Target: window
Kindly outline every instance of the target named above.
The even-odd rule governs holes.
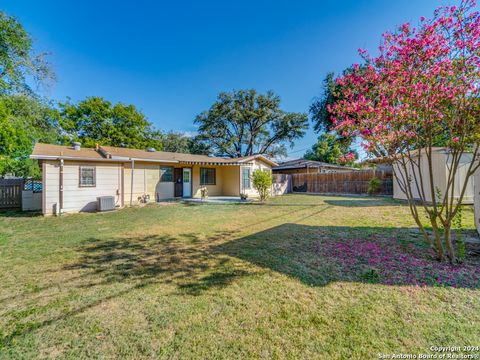
[[[251,168],[249,167],[242,167],[242,189],[250,189],[251,187]]]
[[[173,182],[173,168],[171,167],[160,167],[160,182]]]
[[[200,168],[200,185],[215,185],[216,183],[216,172],[214,168]]]
[[[183,171],[183,182],[185,183],[189,183],[190,181],[190,171]]]
[[[96,180],[95,167],[93,166],[80,166],[79,171],[79,187],[95,187],[96,185]]]

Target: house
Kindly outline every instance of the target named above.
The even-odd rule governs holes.
[[[239,158],[228,158],[157,151],[150,149],[145,150],[104,146],[93,148],[82,148],[78,142],[71,146],[63,146],[37,143],[30,158],[39,160],[41,164],[43,185],[42,212],[46,215],[65,212],[96,211],[97,196],[114,196],[116,206],[121,207],[149,201],[157,201],[176,198],[201,197],[201,190],[206,188],[209,196],[239,196],[244,193],[251,197],[259,195],[252,187],[251,175],[255,169],[270,170],[276,163],[261,155],[257,155]]]
[[[393,198],[406,200],[407,198],[400,186],[397,179],[410,179],[414,199],[420,199],[419,191],[422,187],[419,178],[421,173],[423,180],[423,191],[425,194],[425,200],[428,204],[432,202],[431,189],[429,178],[428,162],[426,157],[425,150],[422,149],[419,153],[421,157],[420,170],[420,174],[416,165],[407,167],[407,175],[396,160],[393,164],[394,175],[393,188]],[[432,164],[434,193],[438,193],[442,195],[446,193],[448,175],[451,167],[451,156],[448,148],[442,147],[434,147],[432,150]],[[472,159],[473,154],[469,153],[464,153],[460,159],[460,163],[455,175],[453,194],[454,199],[458,199],[461,193],[461,188],[464,183],[465,177]],[[474,179],[473,176],[469,178],[462,204],[473,204],[474,196]],[[414,182],[418,179],[418,185]]]
[[[339,172],[354,171],[358,169],[350,167],[326,163],[325,162],[315,161],[303,159],[296,159],[279,163],[279,165],[272,168],[273,173],[280,174],[312,173],[332,173]]]

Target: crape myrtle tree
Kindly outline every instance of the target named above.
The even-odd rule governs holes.
[[[358,50],[366,63],[355,66],[352,72],[341,77],[337,80],[342,92],[342,99],[329,107],[336,130],[351,136],[360,136],[367,152],[390,159],[401,171],[396,171],[395,176],[400,188],[406,195],[411,213],[425,240],[431,247],[439,260],[448,260],[452,263],[457,262],[456,250],[451,238],[452,221],[458,212],[470,178],[479,166],[480,126],[479,110],[480,50],[480,17],[472,0],[464,0],[457,6],[438,8],[431,19],[422,18],[417,28],[406,23],[394,32],[384,33],[378,56],[373,57],[363,50]],[[448,175],[446,188],[442,194],[435,185],[432,160],[432,151],[439,138],[448,146]],[[455,177],[465,153],[471,153],[471,158],[461,184],[455,184],[459,179]],[[433,233],[427,232],[421,220],[421,207],[425,211]],[[454,198],[454,189],[459,186],[461,190],[458,198]],[[419,194],[419,202],[414,201],[414,192]],[[420,171],[425,163],[428,171]]]

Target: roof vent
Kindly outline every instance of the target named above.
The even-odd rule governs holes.
[[[148,148],[147,147],[147,152],[156,152],[156,149],[152,147]]]
[[[81,148],[81,143],[79,142],[72,142],[73,149],[76,151],[79,151]]]

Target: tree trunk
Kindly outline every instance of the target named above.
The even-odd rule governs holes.
[[[450,224],[449,224],[445,226],[444,227],[444,238],[448,254],[449,259],[451,264],[455,264],[457,261],[456,257],[455,250],[452,243],[451,238]]]
[[[430,218],[431,223],[435,241],[434,240],[435,247],[437,254],[437,258],[440,262],[444,260],[444,251],[439,229],[438,226],[437,222],[435,218]]]

